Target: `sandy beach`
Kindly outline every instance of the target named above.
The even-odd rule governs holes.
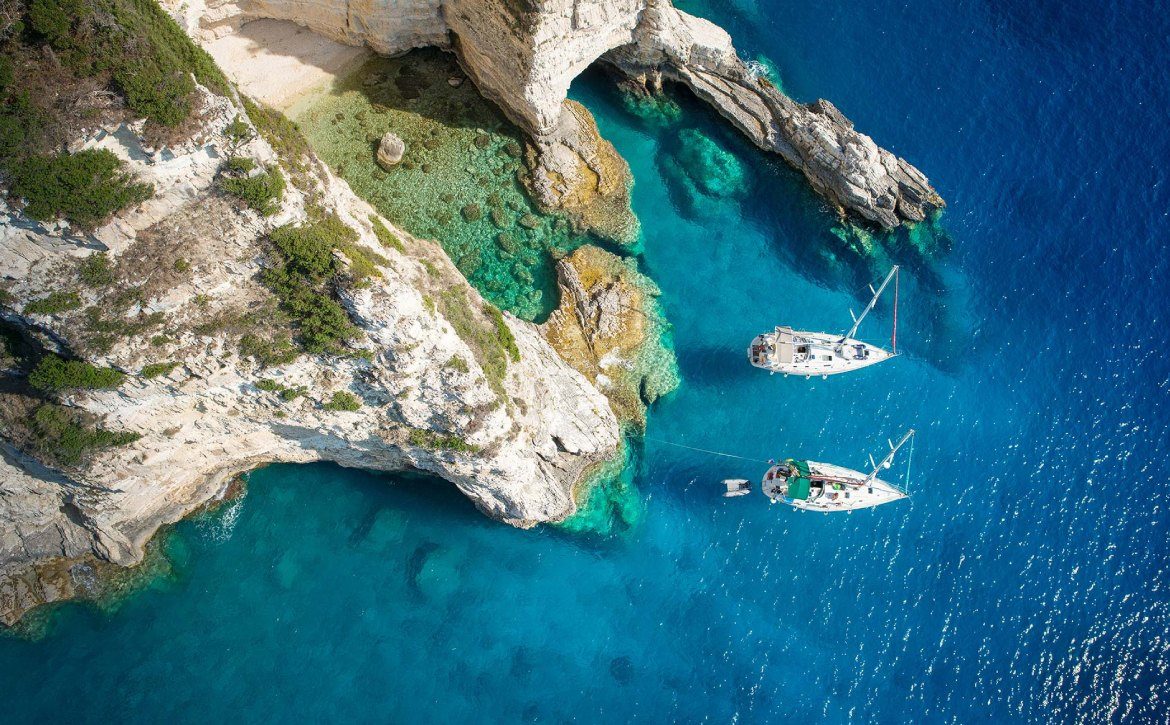
[[[373,54],[367,49],[345,45],[319,35],[292,22],[278,20],[262,19],[246,23],[235,32],[208,43],[204,46],[244,94],[293,116],[299,101],[327,88],[334,80],[357,67]]]

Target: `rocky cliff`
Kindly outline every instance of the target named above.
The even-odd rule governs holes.
[[[29,348],[116,372],[115,384],[59,390],[47,401],[25,385],[28,364],[5,358],[0,455],[0,621],[12,623],[31,606],[78,594],[95,563],[136,564],[153,533],[215,497],[233,475],[272,461],[328,461],[377,471],[422,470],[451,481],[489,516],[520,526],[562,519],[574,510],[573,488],[587,468],[617,451],[620,428],[606,398],[547,344],[535,327],[488,308],[436,245],[394,229],[310,156],[276,152],[264,136],[255,132],[237,101],[202,91],[203,110],[196,136],[181,145],[156,150],[144,144],[141,123],[105,128],[75,141],[74,148],[106,148],[119,156],[132,174],[155,185],[155,197],[88,235],[66,225],[35,223],[8,206],[0,208],[0,275],[5,280],[3,318],[22,332]],[[337,292],[356,333],[352,349],[334,354],[285,354],[280,307],[262,280],[273,261],[269,234],[324,223],[351,229],[333,255],[347,273]],[[232,164],[282,170],[292,181],[274,214],[264,217],[216,189],[228,155]],[[112,432],[122,444],[71,458],[69,445]]]
[[[751,71],[738,57],[727,33],[711,23],[675,9],[667,0],[433,0],[426,2],[378,2],[367,0],[239,0],[215,5],[202,16],[205,33],[221,32],[228,26],[258,17],[289,19],[346,42],[367,44],[381,52],[394,53],[429,44],[454,50],[479,89],[529,133],[539,153],[533,159],[536,195],[551,208],[582,197],[611,200],[621,181],[591,161],[595,142],[582,132],[581,112],[564,105],[572,79],[599,59],[627,74],[649,92],[659,92],[663,78],[685,84],[763,149],[776,153],[799,171],[841,213],[888,230],[904,222],[917,222],[945,204],[920,170],[877,145],[827,100],[798,104]]]

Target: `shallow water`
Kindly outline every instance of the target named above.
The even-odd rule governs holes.
[[[635,173],[634,202],[645,232],[644,269],[660,284],[678,354],[683,386],[655,408],[645,441],[635,441],[635,506],[620,506],[630,520],[604,537],[549,528],[523,532],[491,523],[443,483],[372,476],[325,466],[267,468],[255,474],[230,531],[223,518],[180,524],[167,543],[175,573],[107,615],[80,604],[60,608],[42,641],[0,640],[0,674],[8,719],[161,720],[316,718],[370,720],[430,719],[923,721],[1122,719],[1165,722],[1170,658],[1165,440],[1170,370],[1162,341],[1170,255],[1166,248],[1169,68],[1167,15],[1120,6],[1075,11],[1065,3],[958,2],[943,12],[923,0],[834,4],[742,1],[686,6],[728,27],[745,56],[767,55],[796,98],[829,97],[865,131],[926,171],[950,205],[935,241],[953,250],[927,262],[907,238],[880,245],[873,262],[858,261],[795,173],[760,157],[698,105],[685,100],[674,124],[639,120],[598,74],[573,85]],[[856,466],[910,424],[918,429],[909,501],[851,515],[819,516],[769,507],[761,496],[724,500],[717,495],[724,476],[758,477],[762,463],[717,458],[659,443],[666,440],[760,459],[795,453]],[[770,377],[746,366],[742,350],[752,335],[782,319],[835,330],[891,258],[903,264],[898,360],[827,382]],[[746,168],[746,192],[685,201],[691,189],[665,170],[685,128],[701,132]],[[889,308],[882,305],[862,330],[874,342],[888,334]]]

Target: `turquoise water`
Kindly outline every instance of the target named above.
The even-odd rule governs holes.
[[[684,382],[655,409],[632,476],[642,500],[636,524],[609,536],[509,529],[486,520],[447,486],[433,480],[380,477],[324,466],[277,466],[255,473],[239,509],[178,526],[167,545],[176,573],[107,614],[79,604],[60,609],[41,641],[0,640],[0,684],[9,721],[389,720],[688,721],[1167,721],[1170,614],[1166,437],[1170,368],[1162,335],[1170,291],[1166,242],[1170,24],[1164,12],[1046,2],[960,2],[941,9],[922,0],[843,4],[744,1],[687,7],[729,27],[744,55],[767,55],[795,97],[830,97],[864,130],[926,171],[950,205],[932,242],[945,251],[929,261],[907,239],[893,240],[867,262],[850,252],[799,177],[757,154],[686,98],[674,126],[632,116],[602,76],[585,76],[573,86],[636,174],[634,201],[645,232],[644,268],[662,287]],[[768,506],[761,496],[722,500],[719,479],[759,476],[762,465],[665,446],[663,440],[762,458],[796,453],[856,466],[909,424],[919,429],[910,500],[848,516],[816,516]],[[782,319],[833,330],[863,303],[862,287],[892,260],[903,264],[899,359],[865,372],[826,381],[773,378],[747,367],[742,350],[752,335]],[[727,194],[704,194],[676,173],[688,128],[734,156],[745,175]],[[875,342],[888,334],[889,308],[883,305],[862,329]]]

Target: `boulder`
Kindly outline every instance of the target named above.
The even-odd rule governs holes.
[[[405,153],[406,147],[404,141],[398,136],[392,132],[386,132],[382,137],[379,144],[376,156],[376,160],[379,165],[385,169],[388,170],[400,163]]]

